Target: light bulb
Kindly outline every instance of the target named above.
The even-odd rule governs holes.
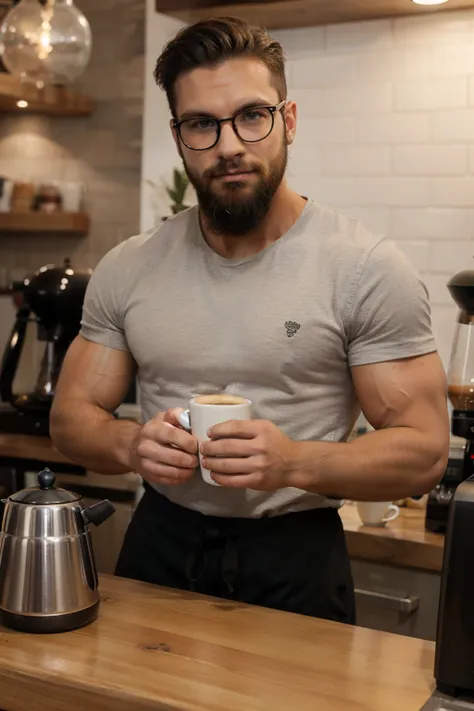
[[[91,30],[87,19],[75,6],[72,0],[47,0],[43,5],[37,0],[23,0],[5,16],[0,29],[0,53],[7,70],[25,80],[32,81],[39,87],[49,84],[68,84],[74,82],[83,72],[89,61],[92,44]]]
[[[428,6],[431,5],[440,5],[445,3],[449,1],[447,0],[411,0],[416,4]]]

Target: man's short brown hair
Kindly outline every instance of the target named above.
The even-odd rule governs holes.
[[[157,83],[166,93],[172,114],[176,118],[176,109],[175,84],[179,76],[196,68],[215,65],[230,59],[245,56],[258,58],[269,68],[281,100],[287,99],[287,86],[285,72],[285,57],[281,44],[270,37],[264,29],[250,25],[238,18],[220,17],[201,21],[180,31],[164,48],[155,68],[154,76]]]

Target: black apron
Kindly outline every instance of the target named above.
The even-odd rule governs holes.
[[[226,518],[207,516],[174,504],[145,482],[145,492],[137,507],[126,534],[115,572],[119,576],[242,602],[355,625],[354,587],[342,523],[337,509],[327,508],[256,519]]]

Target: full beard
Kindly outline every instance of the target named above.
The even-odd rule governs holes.
[[[196,192],[200,209],[207,219],[210,228],[215,232],[222,235],[237,236],[243,236],[257,229],[269,210],[274,196],[283,180],[288,160],[288,147],[285,141],[280,152],[271,164],[267,173],[263,173],[257,166],[254,170],[258,177],[257,183],[250,187],[242,181],[228,182],[223,185],[222,190],[217,193],[213,188],[213,179],[229,170],[250,170],[253,166],[245,166],[240,159],[229,160],[222,160],[214,167],[201,176],[196,175],[183,161],[187,175]]]

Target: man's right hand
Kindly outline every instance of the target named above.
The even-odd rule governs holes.
[[[177,485],[184,484],[192,478],[199,463],[198,456],[198,442],[195,437],[181,428],[177,419],[178,410],[170,410],[165,413],[160,413],[140,428],[133,448],[132,457],[133,469],[148,482],[166,485]]]

